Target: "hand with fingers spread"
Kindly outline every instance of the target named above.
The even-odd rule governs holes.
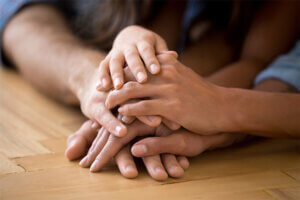
[[[156,180],[163,180],[167,178],[168,174],[172,177],[179,177],[183,175],[185,169],[189,166],[189,162],[185,157],[181,156],[175,156],[171,154],[163,154],[161,155],[157,155],[149,156],[142,158],[143,161],[148,171],[152,178]],[[100,147],[97,139],[95,139],[97,132],[97,128],[92,128],[92,121],[89,120],[85,122],[77,132],[68,138],[68,143],[66,151],[66,156],[69,160],[73,160],[82,157],[87,151],[90,146],[89,152],[94,151],[100,151],[96,149]],[[136,166],[130,151],[130,145],[128,144],[121,148],[119,152],[115,156],[115,160],[121,173],[124,177],[131,178],[135,178],[138,174]],[[98,139],[100,134],[99,133],[97,137]],[[91,143],[93,145],[90,147]]]
[[[121,89],[110,92],[106,100],[106,104],[107,108],[111,109],[120,104],[118,111],[122,114],[127,116],[156,115],[177,123],[192,132],[205,135],[216,134],[220,132],[232,132],[232,121],[228,114],[228,107],[231,102],[228,102],[228,91],[224,92],[223,88],[212,84],[206,81],[196,73],[189,68],[180,63],[175,57],[169,54],[160,54],[157,57],[161,65],[161,73],[154,76],[149,76],[148,81],[142,84],[135,82],[127,82]],[[143,99],[135,103],[123,104],[131,99]]]
[[[125,67],[125,63],[129,66],[130,70],[134,77],[137,82],[142,83],[146,82],[147,78],[147,73],[144,66],[145,65],[148,70],[151,74],[158,74],[160,71],[160,64],[157,59],[156,54],[168,50],[166,43],[159,35],[142,27],[136,26],[129,26],[121,31],[118,35],[115,40],[112,48],[110,52],[107,56],[101,63],[99,68],[100,72],[100,82],[97,87],[98,90],[103,91],[107,90],[111,88],[112,82],[115,89],[120,89],[125,82],[123,68]]]

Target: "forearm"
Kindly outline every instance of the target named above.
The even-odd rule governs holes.
[[[270,137],[300,137],[300,126],[299,122],[300,110],[300,94],[285,93],[263,92],[239,89],[226,89],[227,96],[230,103],[228,112],[228,116],[232,116],[232,132],[243,132],[255,135]]]
[[[206,80],[217,85],[225,87],[247,88],[251,88],[254,79],[261,70],[265,64],[257,62],[244,59],[246,60],[241,60],[233,63],[216,72],[208,77],[206,77]]]
[[[259,9],[255,15],[249,30],[243,43],[239,60],[227,66],[208,77],[206,79],[218,85],[227,87],[250,88],[256,75],[268,65],[273,60],[279,55],[286,52],[293,44],[298,36],[298,21],[297,19],[299,2],[294,1],[289,2],[282,0],[277,1],[269,1]]]
[[[12,19],[6,27],[3,36],[3,46],[5,55],[12,64],[19,69],[22,74],[35,86],[43,92],[61,101],[74,104],[78,102],[75,92],[79,86],[83,84],[94,71],[103,57],[105,55],[86,47],[72,34],[63,16],[54,7],[47,5],[37,5],[39,4],[26,7]]]

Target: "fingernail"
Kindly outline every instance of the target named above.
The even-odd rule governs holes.
[[[163,172],[163,169],[160,167],[156,167],[155,170],[155,172]]]
[[[91,172],[96,172],[97,170],[97,166],[96,166],[98,162],[98,160],[95,160],[91,166],[90,169]]]
[[[83,167],[87,164],[88,156],[86,156],[80,161],[79,165],[82,167]]]
[[[123,114],[124,110],[124,108],[123,107],[119,107],[118,110],[118,112]]]
[[[147,153],[147,147],[144,145],[136,145],[133,147],[133,151],[137,154],[143,154]]]
[[[130,171],[134,170],[134,169],[132,165],[128,165],[128,167],[127,165],[125,169],[126,171]]]
[[[114,86],[116,89],[120,89],[122,84],[121,79],[120,78],[116,78],[114,81]]]
[[[98,125],[96,122],[93,122],[91,125],[92,128],[95,129],[99,126]]]
[[[102,86],[101,82],[97,84],[96,89],[99,90],[103,87]]]
[[[142,72],[138,72],[137,77],[138,82],[141,82],[145,81],[146,77],[146,75]]]
[[[127,116],[123,116],[122,118],[122,122],[127,123],[125,124],[129,124],[133,121],[132,120],[131,118]]]
[[[155,74],[159,72],[159,68],[156,64],[152,64],[151,66],[150,64],[150,70],[152,74]]]
[[[153,121],[154,120],[153,116],[147,116],[147,117],[149,121]]]
[[[118,125],[117,125],[115,129],[117,135],[119,136],[123,136],[124,134],[124,128],[122,126]]]
[[[103,78],[102,81],[102,85],[103,87],[107,87],[108,83],[107,79],[105,78]]]

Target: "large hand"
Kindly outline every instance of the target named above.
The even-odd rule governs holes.
[[[215,134],[221,132],[230,132],[231,123],[227,107],[230,103],[225,96],[222,88],[204,81],[201,77],[189,68],[180,63],[175,57],[169,54],[163,54],[157,56],[162,67],[161,73],[150,77],[147,83],[142,84],[135,82],[128,82],[119,90],[115,90],[110,92],[106,100],[106,106],[111,109],[117,105],[122,104],[130,99],[141,98],[148,98],[135,103],[122,105],[118,110],[121,114],[129,116],[152,115],[159,115],[177,123],[189,130],[195,133],[204,134]]]
[[[83,167],[90,167],[91,172],[95,172],[101,170],[105,164],[109,162],[122,147],[130,142],[134,139],[141,136],[155,135],[159,136],[163,136],[167,135],[171,133],[171,131],[161,124],[161,126],[156,129],[145,125],[138,121],[137,121],[132,124],[128,126],[128,134],[122,138],[116,137],[113,135],[109,134],[109,132],[103,128],[101,128],[88,153],[81,161],[80,164]],[[168,155],[164,155],[161,157],[165,158],[166,157],[172,159],[172,156]],[[157,132],[157,130],[161,130],[162,125],[167,131],[161,131]],[[182,174],[180,171],[175,174]],[[177,160],[174,157],[173,160]],[[169,172],[173,174],[175,173]]]
[[[138,82],[142,83],[147,80],[147,74],[144,67],[144,63],[147,68],[152,74],[156,74],[160,72],[160,65],[155,55],[159,52],[168,50],[166,43],[160,36],[155,33],[141,27],[137,26],[129,26],[123,30],[119,33],[115,40],[112,48],[110,52],[106,58],[102,61],[99,68],[100,70],[100,83],[98,86],[98,90],[106,90],[110,88],[112,80],[115,88],[118,89],[122,87],[124,83],[123,69],[126,62],[135,78]]]
[[[98,123],[102,126],[106,128],[109,132],[117,136],[121,137],[125,135],[127,131],[127,130],[126,126],[121,123],[111,112],[110,110],[106,108],[104,104],[107,96],[107,92],[100,92],[96,90],[96,86],[99,74],[98,70],[95,69],[95,71],[92,75],[89,81],[87,81],[85,85],[80,89],[82,90],[77,93],[79,98],[82,111],[84,114],[86,116],[91,120]]]
[[[175,157],[175,156],[169,154],[165,154],[160,156],[158,155],[142,158],[145,165],[148,171],[152,178],[156,180],[163,180],[167,178],[168,174],[173,177],[179,177],[183,175],[183,170],[187,168],[189,164],[188,160],[184,157],[180,156]],[[69,160],[73,160],[81,157],[85,154],[92,143],[98,131],[95,129],[91,128],[92,121],[89,120],[85,122],[77,132],[69,136],[68,143],[66,151],[66,156]],[[138,172],[134,161],[132,156],[130,152],[130,146],[126,145],[116,154],[115,159],[117,164],[120,171],[123,176],[129,178],[133,178],[137,176]],[[98,143],[95,140],[94,144]],[[166,173],[165,168],[167,171]]]

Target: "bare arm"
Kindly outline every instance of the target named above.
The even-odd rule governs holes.
[[[61,13],[54,7],[48,5],[37,4],[26,7],[13,18],[6,27],[3,37],[4,53],[11,63],[19,69],[22,74],[35,86],[43,92],[63,102],[70,104],[80,104],[83,113],[90,119],[106,128],[109,132],[119,136],[125,135],[127,130],[125,126],[106,108],[104,104],[107,94],[103,92],[96,91],[99,75],[98,66],[100,62],[105,56],[105,54],[86,46],[77,38],[73,35]]]
[[[56,8],[49,5],[42,5],[37,4],[26,7],[17,14],[13,18],[6,27],[3,36],[3,44],[4,52],[9,61],[36,87],[43,92],[65,103],[78,104],[78,100],[76,97],[77,90],[91,77],[101,60],[105,55],[100,52],[87,47],[77,38],[73,35],[65,20],[64,16]]]
[[[228,87],[250,88],[256,75],[276,57],[281,54],[287,51],[296,40],[298,33],[298,21],[297,17],[298,13],[298,1],[271,1],[264,4],[254,17],[252,24],[244,42],[241,53],[240,59],[234,62],[208,77],[208,80],[216,84]]]

